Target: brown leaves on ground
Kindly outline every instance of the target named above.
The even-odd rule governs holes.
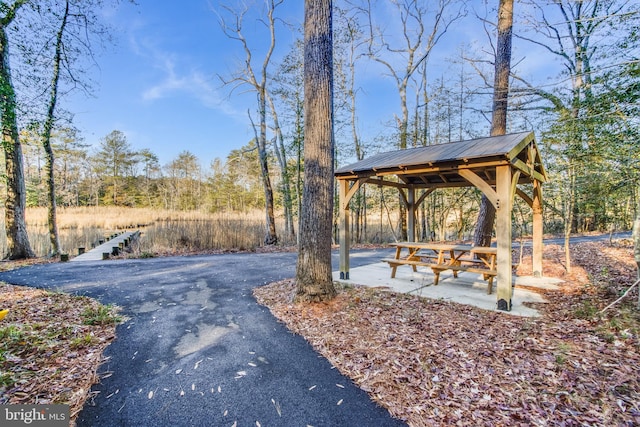
[[[394,416],[407,421],[412,426],[451,425],[567,425],[640,425],[640,318],[634,306],[638,293],[602,316],[598,310],[616,298],[618,293],[635,281],[635,266],[630,245],[581,244],[572,248],[574,267],[571,276],[562,270],[562,248],[549,245],[545,251],[545,275],[561,276],[567,281],[561,291],[547,292],[548,304],[537,305],[543,316],[536,318],[522,318],[463,305],[360,287],[345,289],[330,303],[300,305],[291,303],[294,287],[293,279],[256,289],[255,296],[292,330],[306,338],[315,348]]]
[[[71,419],[75,419],[84,404],[92,385],[98,381],[96,371],[102,360],[102,352],[115,337],[115,324],[119,319],[113,307],[103,306],[89,298],[49,292],[38,289],[8,285],[0,282],[0,309],[9,309],[9,313],[0,323],[0,404],[42,404],[53,403],[70,405]]]

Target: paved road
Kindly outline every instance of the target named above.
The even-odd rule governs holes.
[[[106,350],[107,361],[100,371],[112,373],[93,389],[99,392],[93,404],[86,404],[78,419],[78,426],[308,426],[400,426],[405,424],[390,417],[387,411],[377,406],[359,389],[321,357],[300,337],[292,334],[252,297],[251,290],[257,286],[294,275],[296,253],[240,254],[52,264],[35,266],[0,274],[0,280],[14,284],[36,286],[91,296],[105,303],[121,305],[129,320],[117,328],[117,338]],[[367,251],[353,251],[351,262],[353,267],[377,261],[389,251]]]
[[[571,244],[590,242],[598,242],[609,241],[610,238],[614,240],[621,239],[630,239],[632,236],[632,231],[626,232],[616,232],[611,235],[607,233],[603,234],[575,236],[572,236],[570,240]],[[554,238],[544,239],[544,244],[553,244],[564,245],[564,237]],[[523,246],[531,246],[532,244],[531,239],[523,241]],[[513,247],[518,247],[519,243],[518,239],[513,241]]]

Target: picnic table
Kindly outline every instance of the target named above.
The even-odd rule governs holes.
[[[447,270],[452,270],[454,277],[458,277],[458,271],[464,271],[482,274],[488,285],[487,293],[492,294],[493,280],[497,274],[496,263],[497,248],[491,247],[475,247],[470,245],[420,242],[399,242],[391,245],[396,247],[395,257],[381,260],[390,264],[391,270],[391,278],[395,278],[397,268],[402,265],[410,265],[416,272],[419,265],[431,268],[435,276],[434,285],[438,285],[440,273]]]

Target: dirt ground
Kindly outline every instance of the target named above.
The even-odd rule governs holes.
[[[565,280],[560,291],[544,291],[548,303],[535,305],[542,314],[540,318],[522,318],[463,305],[361,287],[341,289],[337,298],[328,303],[298,305],[291,302],[295,287],[293,279],[271,284],[254,290],[258,301],[267,306],[290,330],[303,336],[337,368],[370,394],[371,398],[411,426],[480,425],[485,426],[510,425],[600,425],[640,425],[640,312],[635,305],[638,299],[637,289],[602,314],[602,309],[615,300],[637,279],[630,241],[613,244],[585,243],[572,247],[573,269],[567,274],[562,247],[548,244],[544,254],[544,274]],[[531,266],[526,255],[516,274],[531,274]]]
[[[0,309],[9,309],[8,315],[0,321],[0,404],[43,404],[56,403],[69,405],[72,420],[76,417],[90,393],[91,386],[98,381],[96,370],[103,361],[103,351],[115,337],[115,325],[119,320],[114,307],[103,306],[91,299],[26,287],[15,286],[0,283]]]

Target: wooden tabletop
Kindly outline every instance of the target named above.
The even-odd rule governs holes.
[[[399,248],[427,249],[437,251],[462,251],[474,253],[491,254],[497,254],[497,248],[493,247],[483,247],[479,246],[475,247],[470,245],[440,243],[418,242],[397,242],[390,245]]]

